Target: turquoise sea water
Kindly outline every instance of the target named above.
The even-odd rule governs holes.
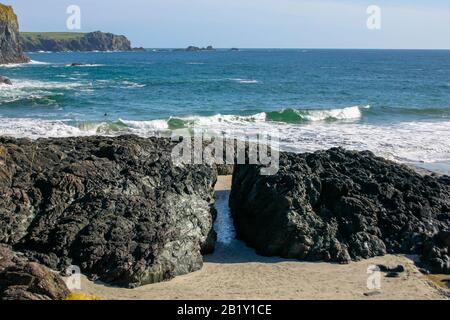
[[[308,151],[340,145],[352,149],[369,149],[380,155],[402,162],[421,163],[446,163],[450,161],[450,51],[316,50],[300,50],[243,50],[236,52],[221,50],[214,52],[173,52],[169,50],[158,50],[146,52],[88,53],[32,53],[33,64],[26,65],[0,66],[0,74],[11,78],[14,83],[12,87],[0,85],[0,134],[33,138],[55,136],[134,133],[144,136],[158,135],[160,131],[195,126],[216,130],[230,130],[236,132],[260,132],[276,130],[282,138],[282,147],[287,150]],[[88,64],[80,67],[69,67],[74,62]]]

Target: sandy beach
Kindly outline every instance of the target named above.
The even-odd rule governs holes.
[[[231,177],[219,177],[216,187],[216,197],[219,216],[216,225],[218,236],[217,248],[214,254],[205,257],[204,267],[200,271],[176,278],[170,281],[144,286],[134,289],[117,288],[89,281],[83,276],[82,283],[82,291],[105,299],[124,299],[165,300],[169,299],[190,300],[216,299],[223,300],[252,299],[324,300],[329,299],[349,300],[358,299],[396,300],[403,299],[425,299],[429,300],[446,299],[445,289],[440,288],[418,270],[411,259],[401,255],[389,255],[344,265],[325,263],[311,263],[264,257],[258,255],[243,243],[234,239],[234,232],[228,210],[228,198],[231,185]],[[392,266],[403,265],[406,271],[397,278],[388,278],[381,274],[381,291],[376,293],[367,288],[368,267],[377,264]]]

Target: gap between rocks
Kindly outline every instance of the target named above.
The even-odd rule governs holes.
[[[217,239],[214,253],[204,256],[204,261],[211,263],[244,263],[251,262],[274,263],[290,260],[277,257],[266,257],[258,255],[255,250],[247,246],[244,242],[237,239],[236,231],[234,225],[229,206],[229,199],[231,191],[231,176],[219,176],[215,191],[215,207],[217,211],[217,217],[214,225],[214,229],[217,234]]]

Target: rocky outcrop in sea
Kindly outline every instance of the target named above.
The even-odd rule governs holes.
[[[21,47],[19,41],[19,26],[17,18],[11,6],[6,6],[0,3],[0,64],[21,63],[25,63],[30,61],[29,58],[24,55]]]
[[[0,76],[0,85],[12,85],[12,81],[8,78],[3,76]]]
[[[54,270],[62,271],[69,265],[78,265],[90,278],[121,286],[132,287],[162,281],[200,269],[203,263],[202,254],[213,251],[216,237],[213,227],[215,216],[213,188],[217,177],[216,169],[205,165],[175,167],[171,160],[171,151],[175,145],[166,139],[145,139],[131,136],[113,138],[99,137],[31,140],[23,139],[0,138],[0,243],[8,244],[31,260],[41,263]]]
[[[311,261],[329,261],[343,263],[392,253],[419,254],[423,266],[436,273],[449,273],[450,232],[450,177],[422,176],[407,167],[376,157],[371,152],[354,152],[341,149],[332,149],[309,154],[281,153],[280,172],[272,176],[259,175],[261,167],[253,165],[236,165],[234,173],[230,204],[238,237],[257,250],[258,254]]]
[[[47,33],[21,33],[20,40],[23,50],[30,52],[40,52],[38,51],[55,52],[82,51],[132,51],[131,43],[124,35],[118,35],[96,31],[97,32],[85,33]]]
[[[193,52],[210,51],[216,51],[213,46],[209,45],[211,46],[203,47],[190,46],[184,49],[176,49],[173,51],[178,51]]]

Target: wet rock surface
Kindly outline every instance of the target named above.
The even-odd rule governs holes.
[[[179,275],[198,270],[202,267],[202,252],[214,251],[215,233],[212,228],[215,215],[213,189],[216,179],[216,169],[201,165],[177,167],[171,163],[172,142],[165,139],[144,139],[132,136],[114,138],[96,137],[36,140],[0,138],[0,242],[11,245],[31,259],[38,261],[55,270],[63,270],[69,265],[77,265],[91,278],[117,285],[130,287],[167,280]]]
[[[263,255],[314,261],[330,261],[342,263],[392,253],[417,254],[421,257],[422,264],[433,272],[449,273],[450,181],[448,177],[422,176],[409,168],[375,157],[371,152],[354,152],[341,149],[333,149],[310,154],[299,154],[281,153],[279,174],[271,176],[259,175],[260,167],[253,165],[236,165],[234,173],[230,204],[238,237]]]
[[[44,266],[34,262],[29,262],[23,257],[13,252],[10,247],[4,245],[0,245],[0,300],[61,300],[67,297],[71,293],[61,277]]]
[[[1,84],[8,85],[12,85],[12,81],[8,78],[3,76],[0,76],[0,86]]]

